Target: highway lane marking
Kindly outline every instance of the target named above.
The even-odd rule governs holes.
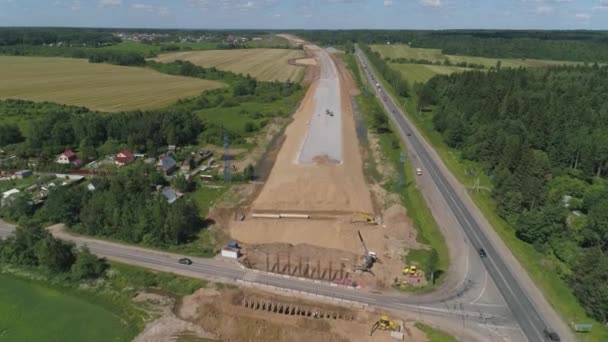
[[[485,292],[487,286],[488,278],[488,272],[484,272],[485,275],[484,280],[484,284],[481,293],[479,294],[480,295],[468,304],[474,304],[481,299],[481,298]]]

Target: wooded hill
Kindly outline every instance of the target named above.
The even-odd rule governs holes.
[[[436,76],[418,90],[420,106],[435,105],[434,126],[443,136],[448,145],[462,151],[464,157],[482,163],[491,177],[495,189],[493,195],[497,203],[499,214],[516,227],[517,238],[534,245],[539,251],[560,261],[550,272],[558,272],[571,286],[575,294],[591,316],[602,322],[608,320],[608,287],[600,285],[608,282],[608,144],[608,67],[588,66],[564,66],[540,69],[500,69],[496,71],[456,73],[449,76]]]

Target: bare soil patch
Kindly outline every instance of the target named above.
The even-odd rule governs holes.
[[[389,332],[377,330],[373,336],[369,336],[370,329],[381,314],[351,308],[309,301],[292,296],[287,297],[249,289],[235,290],[237,289],[210,292],[204,288],[192,295],[184,297],[177,312],[178,316],[182,317],[212,333],[224,342],[239,341],[337,341],[385,341],[389,339]],[[406,320],[404,324],[404,333],[407,341],[423,342],[428,340],[424,334],[413,326],[413,322]],[[292,309],[323,314],[331,313],[330,317],[306,316],[296,314]],[[263,303],[277,309],[276,311],[248,306],[243,303]],[[290,308],[288,313],[278,311],[278,307]],[[402,317],[391,317],[395,322],[402,322]]]

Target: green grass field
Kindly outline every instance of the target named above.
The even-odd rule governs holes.
[[[452,63],[458,63],[463,62],[481,64],[487,67],[496,66],[497,61],[501,61],[501,67],[535,67],[568,64],[576,64],[571,62],[544,60],[526,59],[501,59],[480,57],[448,55],[443,54],[440,49],[435,49],[413,48],[403,44],[397,45],[371,45],[372,50],[379,52],[384,57],[399,58],[425,59],[435,62],[437,61],[442,62],[447,59]]]
[[[100,342],[111,341],[126,341],[130,339],[126,328],[118,317],[101,307],[54,289],[50,289],[32,282],[21,280],[9,275],[0,274],[0,328],[0,340],[17,342],[36,341],[76,341]]]
[[[234,50],[189,51],[164,54],[152,60],[159,62],[171,62],[177,60],[186,60],[198,65],[205,67],[216,67],[220,69],[242,74],[248,74],[257,79],[264,81],[284,81],[289,80],[297,82],[301,79],[304,71],[304,67],[287,64],[289,59],[305,57],[303,51],[287,49],[238,49]]]
[[[94,110],[110,112],[139,109],[150,109],[161,108],[181,98],[198,95],[205,90],[222,87],[223,83],[200,79],[167,75],[155,71],[142,68],[89,63],[83,59],[0,56],[0,99],[24,99],[38,102],[47,101],[87,107]]]
[[[418,322],[414,324],[417,328],[421,330],[427,335],[428,342],[457,342],[458,340],[454,337],[442,331],[429,326]]]
[[[465,71],[471,69],[449,66],[428,65],[420,64],[411,64],[389,63],[390,67],[400,72],[406,80],[413,84],[417,82],[424,83],[434,76],[439,74],[443,75],[447,75],[456,72],[460,72]]]

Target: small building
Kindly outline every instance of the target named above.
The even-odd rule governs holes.
[[[177,168],[177,162],[172,157],[165,155],[164,155],[159,158],[158,166],[165,174],[166,175],[170,175],[174,173]]]
[[[167,152],[170,153],[175,153],[177,149],[177,146],[175,145],[168,145]]]
[[[129,150],[125,149],[116,155],[114,159],[115,164],[119,166],[123,166],[126,165],[131,162],[135,159],[135,155]]]
[[[192,168],[193,170],[194,162],[194,161],[192,157],[189,157],[181,163],[180,171],[184,173],[188,173]]]
[[[239,249],[235,248],[228,247],[224,247],[221,251],[221,256],[224,257],[234,259],[238,259],[240,255],[240,253]]]
[[[184,197],[182,193],[175,190],[171,187],[169,186],[165,186],[161,191],[162,195],[166,198],[168,203],[171,204],[173,203],[182,197]]]
[[[12,189],[2,193],[2,197],[0,203],[1,206],[4,206],[9,203],[10,200],[13,195],[20,193],[20,190],[19,190],[15,188],[13,189]]]
[[[70,164],[77,167],[81,165],[82,165],[82,161],[78,158],[75,152],[71,150],[66,150],[56,158],[56,163],[60,164],[64,164],[66,165]]]
[[[14,175],[16,177],[14,178],[21,179],[26,178],[32,176],[33,172],[30,170],[29,170],[25,169],[27,170],[22,170],[16,171]]]

